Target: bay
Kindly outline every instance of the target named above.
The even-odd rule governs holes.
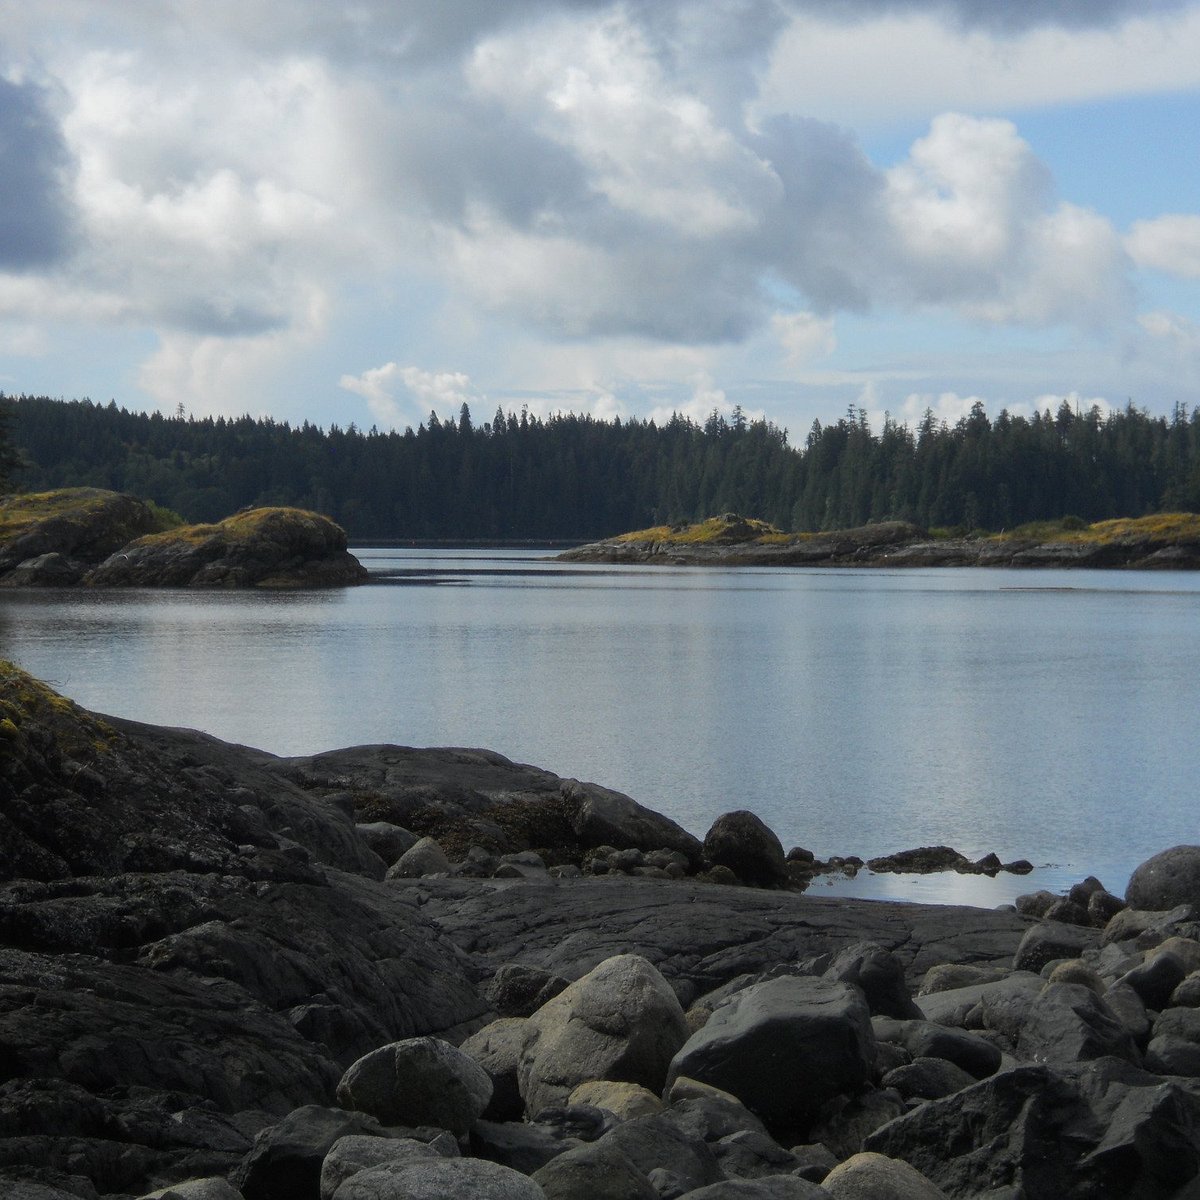
[[[716,816],[735,807],[755,810],[789,846],[866,857],[921,845],[950,844],[968,854],[1031,859],[1039,868],[1033,877],[860,876],[813,885],[846,894],[998,904],[1038,885],[1060,888],[1092,872],[1119,892],[1136,864],[1169,844],[1200,841],[1196,788],[1200,775],[1200,578],[1188,573],[971,570],[873,570],[616,567],[557,563],[540,551],[359,549],[373,582],[355,590],[298,593],[14,592],[0,596],[2,653],[89,708],[155,723],[188,726],[286,755],[364,743],[485,746],[513,758],[625,791],[701,835]]]

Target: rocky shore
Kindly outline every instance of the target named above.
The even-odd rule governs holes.
[[[1200,847],[1177,847],[1142,865],[1120,898],[1088,878],[1062,896],[1033,891],[1007,911],[815,897],[798,890],[797,862],[751,813],[729,813],[701,840],[623,795],[477,751],[364,747],[290,760],[194,734],[91,715],[9,664],[0,664],[0,1195],[17,1200],[348,1200],[798,1197],[820,1199],[1197,1197],[1200,1184]]]
[[[179,525],[151,504],[132,496],[91,488],[76,488],[0,497],[0,587],[124,587],[269,588],[334,587],[364,583],[369,573],[347,549],[346,532],[325,516],[291,508],[252,508],[215,524]]]
[[[1152,518],[1103,522],[1043,538],[1013,534],[936,537],[908,522],[892,521],[824,533],[786,534],[758,520],[728,513],[697,525],[677,525],[633,532],[567,550],[556,557],[564,561],[607,563],[707,566],[1001,567],[1183,569],[1200,569],[1200,524],[1192,514],[1162,514]]]

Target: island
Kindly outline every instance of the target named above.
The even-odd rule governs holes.
[[[958,567],[963,566],[1200,569],[1200,514],[1166,513],[1137,518],[1107,520],[1088,525],[1081,521],[1044,522],[1009,532],[935,535],[907,522],[889,521],[848,529],[790,534],[758,519],[727,512],[699,523],[651,527],[566,550],[557,556],[562,561],[625,564],[708,566]]]
[[[1172,1197],[1193,1194],[1200,1160],[1200,847],[1172,847],[1141,865],[1121,898],[1090,877],[1062,896],[1034,891],[1006,910],[815,897],[796,890],[779,839],[750,812],[725,813],[702,839],[625,795],[474,749],[359,746],[295,759],[87,711],[9,662],[0,665],[0,1194],[24,1200],[358,1200],[508,1197],[525,1200],[775,1197]]]
[[[300,588],[349,586],[366,582],[368,572],[348,550],[345,531],[325,516],[291,507],[250,508],[214,524],[186,524],[176,515],[138,497],[95,488],[68,488],[0,497],[0,587],[85,587]]]

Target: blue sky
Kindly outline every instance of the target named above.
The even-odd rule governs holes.
[[[318,0],[0,1],[0,390],[117,401],[126,407],[399,428],[468,403],[478,420],[497,408],[641,416],[742,407],[787,427],[799,443],[814,419],[835,420],[851,405],[914,422],[927,407],[953,421],[979,398],[992,413],[1072,403],[1169,411],[1200,396],[1200,0],[1033,0],[1016,6],[964,0],[468,0],[367,0],[349,7]]]

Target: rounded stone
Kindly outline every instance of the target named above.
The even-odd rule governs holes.
[[[705,858],[715,865],[729,868],[742,882],[769,887],[782,886],[788,879],[783,848],[777,836],[758,816],[746,810],[739,810],[719,816],[705,836],[703,847]]]
[[[337,1102],[344,1108],[366,1112],[387,1125],[431,1125],[464,1135],[486,1107],[494,1089],[488,1073],[472,1058],[450,1044],[432,1037],[421,1037],[388,1044],[357,1060],[344,1074],[337,1088]]]
[[[1142,863],[1133,873],[1126,891],[1126,901],[1132,908],[1146,910],[1167,910],[1183,904],[1200,905],[1200,845],[1179,845],[1161,852]]]

